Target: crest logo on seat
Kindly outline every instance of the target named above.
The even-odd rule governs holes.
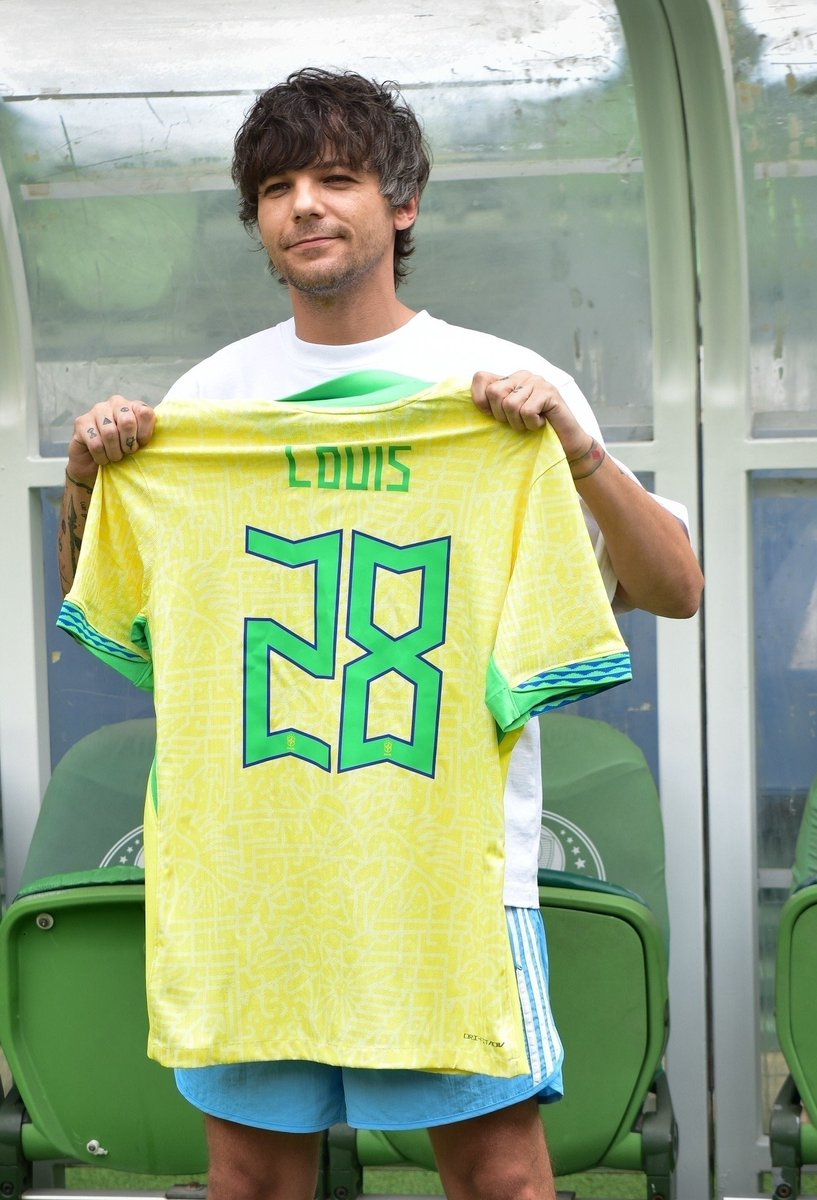
[[[100,867],[130,866],[144,869],[143,825],[136,827],[117,841],[105,855],[100,863]]]
[[[542,814],[542,824],[538,867],[558,871],[565,871],[602,880],[606,880],[606,872],[601,855],[589,836],[578,826],[559,814],[545,810]]]

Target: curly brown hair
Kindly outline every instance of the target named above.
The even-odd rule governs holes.
[[[297,170],[322,161],[329,146],[333,155],[353,169],[376,171],[382,193],[395,208],[421,195],[430,174],[430,155],[417,116],[402,98],[395,83],[371,81],[352,71],[336,72],[310,67],[291,73],[286,80],[259,95],[235,137],[232,178],[240,193],[239,216],[248,232],[256,229],[259,187],[267,177],[288,170]],[[396,231],[394,254],[394,274],[397,287],[408,271],[406,261],[414,250],[412,228]]]

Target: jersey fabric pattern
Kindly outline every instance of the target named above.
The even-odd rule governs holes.
[[[375,407],[316,408],[292,402],[242,408],[199,400],[164,402],[150,446],[98,475],[74,586],[61,609],[59,625],[156,697],[157,751],[146,808],[147,964],[151,1056],[173,1067],[277,1059],[513,1076],[529,1070],[503,904],[503,784],[514,734],[532,714],[630,679],[629,657],[610,610],[560,444],[548,429],[523,436],[476,411],[467,389],[444,384]]]
[[[522,369],[541,376],[554,385],[586,433],[602,443],[603,437],[590,405],[572,376],[530,349],[491,334],[456,326],[421,310],[395,331],[365,342],[342,345],[321,345],[299,339],[293,318],[226,345],[184,373],[169,390],[167,398],[222,400],[236,407],[299,394],[324,382],[366,371],[394,372],[429,380],[457,377],[470,380],[478,370],[503,376]],[[514,749],[507,775],[505,795],[505,905],[539,908],[537,873],[540,853],[543,773],[538,721],[529,721],[523,728]],[[608,595],[614,601],[617,579],[600,531],[588,508],[582,508]],[[687,523],[683,509],[676,514]]]

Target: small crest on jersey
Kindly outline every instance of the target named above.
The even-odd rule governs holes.
[[[100,867],[130,866],[144,869],[144,857],[143,826],[141,825],[132,830],[117,841],[105,855],[100,863]]]
[[[587,834],[577,825],[558,814],[544,810],[542,816],[539,861],[540,868],[558,871],[565,871],[602,880],[607,878],[602,858],[597,848]]]

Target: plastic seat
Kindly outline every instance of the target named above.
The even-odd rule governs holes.
[[[550,947],[552,1003],[565,1048],[565,1099],[540,1108],[556,1173],[562,1175],[604,1167],[645,1172],[645,1196],[674,1197],[677,1132],[668,1084],[661,1065],[668,1028],[668,923],[664,873],[663,829],[657,790],[644,756],[629,738],[601,721],[559,713],[541,720],[544,793],[540,896]],[[345,1186],[347,1196],[360,1195],[362,1167],[410,1164],[434,1169],[432,1147],[425,1132],[359,1131],[337,1126],[329,1136],[329,1191]]]
[[[817,1164],[817,1023],[813,1014],[817,992],[817,783],[816,779],[808,794],[797,842],[793,872],[793,891],[783,908],[779,924],[776,970],[776,1031],[789,1073],[775,1101],[771,1115],[769,1134],[776,1200],[794,1200],[801,1193],[801,1167]]]
[[[144,876],[141,867],[142,809],[155,738],[154,722],[136,719],[101,729],[75,745],[57,766],[44,797],[20,891],[0,924],[0,1039],[15,1085],[0,1107],[0,1193],[14,1199],[32,1184],[33,1164],[53,1160],[99,1165],[119,1171],[194,1176],[206,1170],[207,1157],[201,1115],[179,1095],[171,1072],[146,1058],[147,1024],[144,977]]]

